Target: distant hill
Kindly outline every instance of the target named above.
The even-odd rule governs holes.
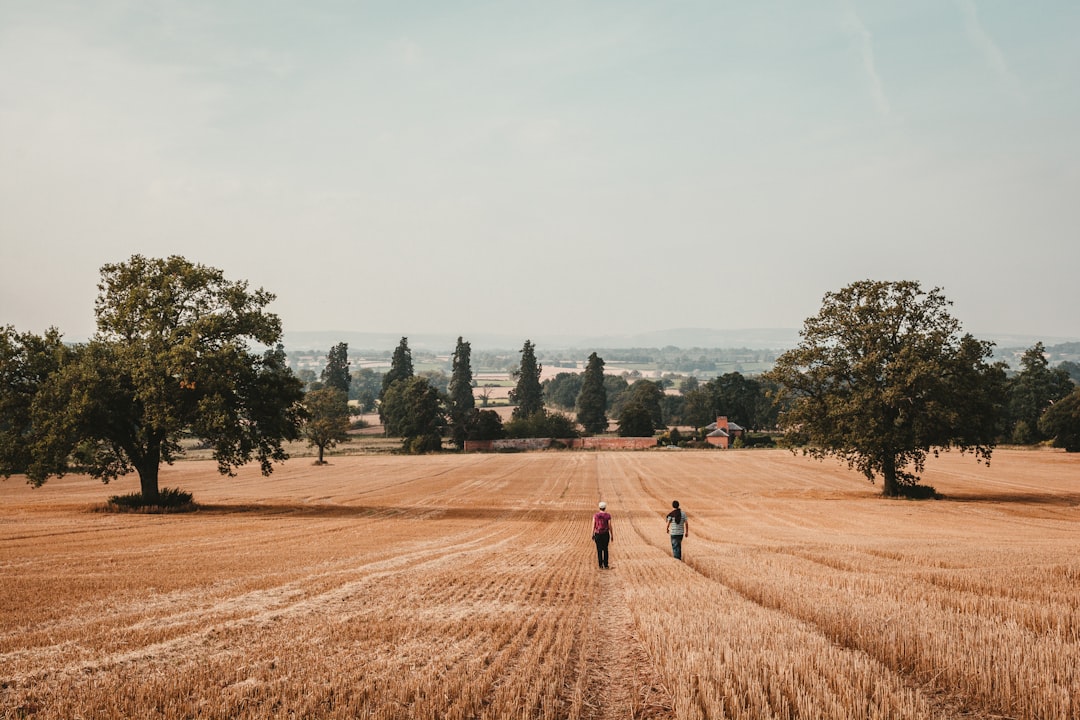
[[[587,350],[676,347],[681,348],[718,348],[783,349],[794,347],[798,339],[798,329],[774,328],[732,330],[683,328],[624,335],[527,335],[516,336],[493,334],[463,335],[474,350],[518,350],[528,338],[540,349],[547,351],[559,349],[576,349]],[[375,351],[392,351],[401,339],[401,334],[342,331],[286,331],[283,336],[283,344],[288,351],[325,350],[340,342],[348,343],[350,352]],[[453,353],[458,335],[427,334],[409,334],[408,339],[410,349],[439,353]]]

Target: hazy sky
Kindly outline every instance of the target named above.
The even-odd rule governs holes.
[[[181,255],[272,291],[287,331],[336,330],[401,333],[633,333],[677,327],[798,327],[819,309],[823,294],[859,279],[911,279],[942,288],[967,331],[1080,338],[1080,2],[1003,0],[602,2],[119,1],[0,0],[0,323],[38,332],[53,324],[74,340],[91,334],[99,266],[133,255]]]

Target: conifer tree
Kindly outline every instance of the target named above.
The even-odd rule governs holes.
[[[587,433],[593,434],[605,432],[608,427],[608,419],[606,415],[607,395],[604,383],[604,361],[594,352],[589,356],[576,404],[577,420]]]
[[[536,360],[534,346],[530,340],[526,340],[521,352],[522,356],[520,366],[513,374],[517,382],[516,386],[509,394],[510,401],[516,405],[511,416],[516,419],[526,418],[536,413],[544,411],[542,386],[540,380],[542,367]]]
[[[450,411],[450,418],[454,443],[459,448],[463,448],[468,432],[468,423],[471,412],[475,407],[475,401],[473,393],[473,377],[471,367],[471,345],[459,336],[453,357],[452,374],[448,388]]]
[[[327,363],[321,374],[321,379],[325,386],[335,388],[344,392],[347,397],[352,378],[349,371],[348,350],[348,344],[343,342],[336,345],[328,352]]]
[[[380,394],[380,421],[386,426],[387,418],[383,408],[383,403],[386,398],[387,392],[396,381],[410,379],[415,375],[407,337],[403,336],[393,354],[391,360],[391,367],[384,375],[382,379],[382,388]]]

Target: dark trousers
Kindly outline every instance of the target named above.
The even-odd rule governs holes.
[[[600,568],[608,568],[608,547],[610,540],[610,534],[607,532],[593,534],[593,539],[596,545],[598,564]]]
[[[670,536],[673,554],[673,558],[681,560],[681,552],[684,535],[680,534]]]

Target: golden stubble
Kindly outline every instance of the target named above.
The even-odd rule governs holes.
[[[246,467],[234,478],[220,478],[210,462],[185,462],[163,469],[163,485],[191,490],[203,509],[187,515],[122,515],[96,512],[106,496],[136,489],[133,477],[108,486],[72,475],[33,490],[14,477],[0,486],[0,717],[67,718],[821,718],[1076,717],[1080,712],[1080,458],[1057,452],[998,450],[989,469],[954,454],[930,462],[925,478],[947,497],[930,503],[886,499],[846,468],[777,451],[657,451],[642,452],[552,452],[494,455],[332,457],[328,467],[293,459],[267,478]],[[598,571],[589,535],[591,513],[602,498],[614,516],[611,570]],[[679,499],[691,518],[682,563],[672,560],[663,520],[672,499]]]

